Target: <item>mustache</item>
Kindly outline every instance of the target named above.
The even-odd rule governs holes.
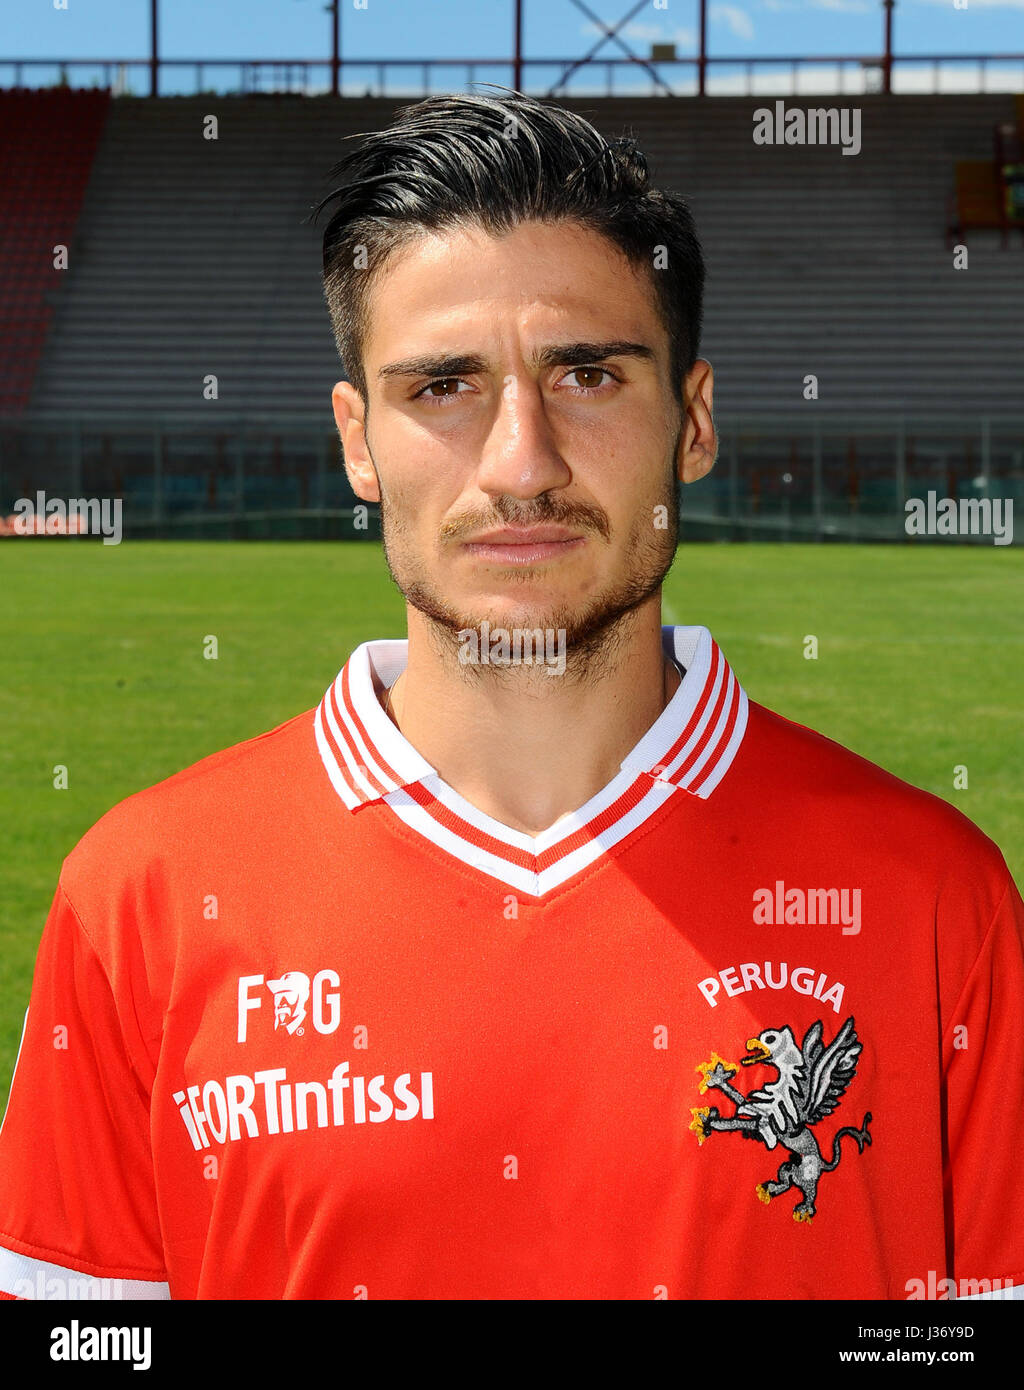
[[[468,513],[445,522],[440,529],[440,540],[447,542],[456,542],[466,535],[501,526],[527,526],[543,524],[558,524],[596,533],[607,540],[610,532],[607,516],[599,508],[580,503],[568,505],[543,493],[540,497],[527,501],[503,495],[496,499],[492,511]]]

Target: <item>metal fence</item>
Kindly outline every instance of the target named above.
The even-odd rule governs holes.
[[[718,416],[719,455],[710,476],[682,490],[683,537],[736,539],[916,541],[916,519],[925,518],[924,541],[1011,544],[1014,504],[1024,503],[1024,416],[880,417],[778,414],[769,416]],[[280,414],[221,419],[216,426],[193,417],[32,416],[0,419],[0,529],[12,534],[12,519],[24,514],[26,501],[41,515],[47,500],[118,499],[125,537],[379,537],[377,507],[364,508],[348,486],[334,423]],[[962,523],[954,529],[933,526],[943,506],[948,519],[951,505]],[[999,525],[1005,539],[994,540]]]
[[[708,96],[865,95],[882,91],[886,67],[882,55],[766,56],[748,57],[708,55],[705,59],[705,89]],[[569,58],[523,59],[522,91],[559,96],[694,96],[700,91],[700,57],[695,55],[672,58],[638,59],[592,57],[584,64]],[[331,59],[159,59],[157,80],[159,96],[292,94],[312,97],[332,91],[333,71]],[[345,97],[409,98],[469,89],[480,83],[515,86],[515,66],[508,58],[392,58],[344,58],[339,61],[338,91]],[[1024,53],[960,54],[892,54],[891,90],[896,94],[1014,93],[1024,90]],[[0,58],[0,86],[37,87],[56,85],[110,89],[114,96],[151,96],[153,84],[151,59],[67,59]]]

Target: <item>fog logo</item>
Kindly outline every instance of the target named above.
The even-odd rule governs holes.
[[[237,1042],[247,1042],[249,1012],[262,1009],[265,998],[263,986],[274,996],[275,1032],[282,1028],[291,1036],[304,1034],[303,1024],[309,1006],[313,1028],[318,1034],[327,1035],[336,1031],[340,1022],[340,975],[330,968],[318,971],[312,978],[300,971],[288,971],[276,979],[266,980],[262,973],[238,977],[237,985],[238,1024]]]
[[[267,981],[267,987],[274,995],[275,1031],[283,1025],[290,1035],[294,1035],[306,1017],[306,1007],[310,993],[310,979],[306,974],[296,971],[288,971],[277,980]]]
[[[786,109],[784,100],[776,100],[773,108],[763,107],[754,110],[753,143],[760,145],[816,145],[821,144],[840,145],[844,156],[857,155],[861,148],[861,110],[857,108],[818,108],[806,110],[799,108]]]

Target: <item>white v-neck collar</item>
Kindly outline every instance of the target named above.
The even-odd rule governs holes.
[[[474,807],[445,782],[385,714],[375,693],[373,675],[386,685],[392,684],[406,667],[407,640],[367,641],[354,651],[322,699],[314,718],[315,741],[331,783],[350,812],[382,800],[410,827],[456,858],[530,896],[541,897],[583,869],[656,812],[672,793],[683,790],[706,800],[720,783],[737,753],[747,725],[747,697],[706,627],[663,626],[663,650],[685,669],[680,685],[662,714],[623,760],[618,775],[583,806],[535,837],[507,827]]]

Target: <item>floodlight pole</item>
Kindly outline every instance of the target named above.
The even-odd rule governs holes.
[[[518,92],[522,92],[522,0],[515,0],[514,37],[514,78],[513,83],[514,89]]]
[[[707,33],[707,0],[700,0],[699,54],[698,59],[698,94],[702,96],[706,95],[706,77],[707,55],[706,51]]]
[[[340,0],[330,0],[329,6],[332,16],[332,95],[337,97],[339,93],[340,47]]]
[[[882,0],[885,11],[885,49],[883,63],[883,92],[891,95],[892,53],[892,23],[895,0]]]
[[[155,99],[158,95],[158,0],[151,0],[150,10],[151,24],[151,57],[150,61],[151,73],[151,97]]]

